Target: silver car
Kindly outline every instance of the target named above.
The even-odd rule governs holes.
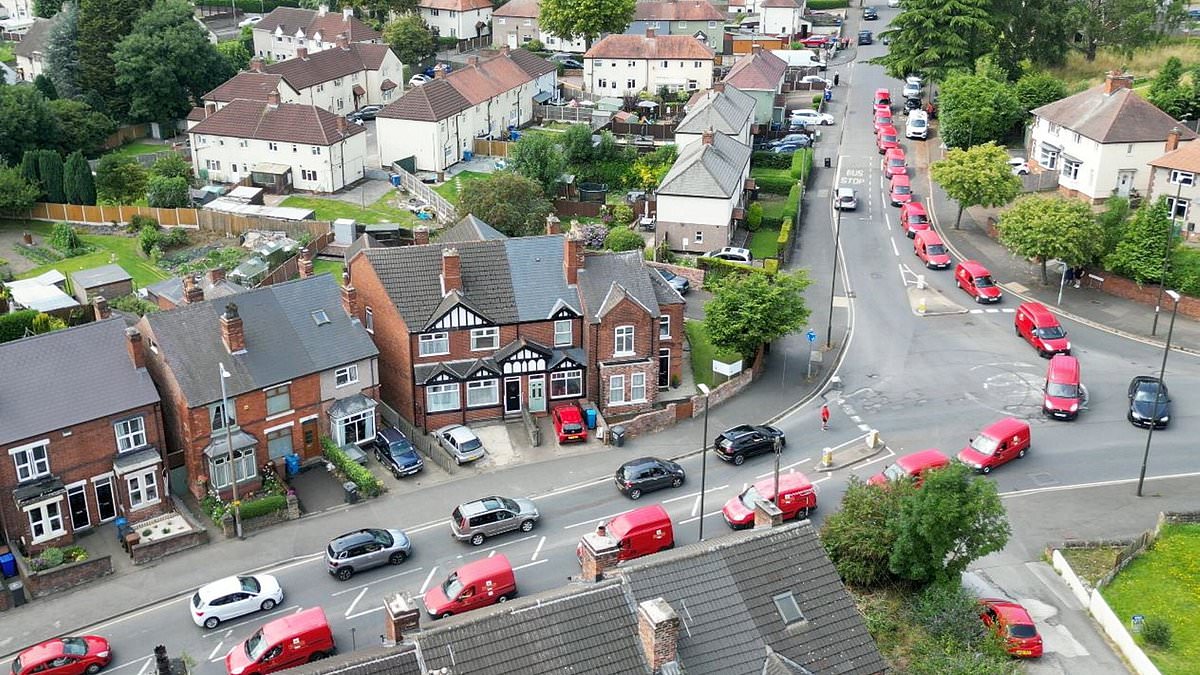
[[[466,426],[455,424],[438,429],[435,433],[438,442],[450,455],[460,465],[464,463],[478,460],[485,456],[485,450],[483,444],[473,431]]]
[[[541,515],[536,506],[530,499],[492,496],[462,504],[453,510],[451,518],[451,528],[453,536],[460,541],[468,541],[475,546],[481,545],[488,537],[519,529],[524,532],[530,532]]]
[[[856,210],[857,206],[857,201],[855,189],[849,188],[839,187],[836,191],[833,205],[836,210]]]
[[[396,529],[380,529],[370,528],[344,534],[332,540],[327,546],[326,555],[328,571],[339,580],[344,581],[348,580],[357,572],[387,564],[398,565],[404,562],[411,554],[411,541],[403,531]]]

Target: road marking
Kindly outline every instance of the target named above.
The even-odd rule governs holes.
[[[530,560],[536,560],[541,551],[547,537],[542,536]]]
[[[809,482],[814,485],[815,485],[828,480],[832,477],[829,473],[825,477],[812,481]]]
[[[385,607],[381,604],[379,606],[350,615],[345,616],[346,620],[350,620],[371,614],[378,611],[382,611]]]
[[[628,509],[598,518],[594,518],[584,521],[565,526],[562,528],[566,530],[572,529],[583,526],[590,526],[600,522],[609,520],[628,511]]]
[[[540,560],[524,564],[519,566],[513,567],[514,572],[515,571],[527,568],[538,565],[549,561],[546,559]]]
[[[686,524],[700,520],[700,516],[696,516],[691,518],[680,521],[680,525]],[[705,514],[704,517],[706,518],[721,514],[721,511],[715,511]]]
[[[895,452],[889,448],[888,454],[882,456],[869,461],[860,463],[856,465],[856,468],[861,468],[890,458],[895,456]]]
[[[434,566],[430,571],[422,585],[419,592],[423,595],[428,589],[430,583],[432,579],[438,568],[438,566]]]
[[[301,609],[299,605],[294,605],[286,608],[280,608],[268,613],[256,613],[247,616],[252,618],[247,618],[235,623],[221,623],[220,630],[203,634],[200,636],[204,639],[214,636],[220,636],[224,639],[228,639],[232,634],[234,630],[242,626],[261,621],[262,617],[267,617],[291,611],[298,611]]]
[[[353,601],[345,613],[345,616],[348,620],[356,607],[358,603],[367,592],[369,590],[368,587],[363,587]]]
[[[612,481],[611,477],[604,478],[556,489],[541,495],[528,497],[533,501],[574,491],[606,483]]]
[[[702,495],[697,495],[694,502],[691,510],[690,515],[695,516],[699,511],[701,506],[702,500]]]
[[[1023,496],[1048,492],[1067,491],[1071,490],[1120,485],[1136,483],[1138,479],[1134,478],[1129,478],[1070,485],[1064,485],[1013,491],[998,494],[1002,498]],[[1147,476],[1145,481],[1167,479],[1200,477],[1200,472],[1191,472],[1187,473],[1172,474],[1157,476]]]
[[[864,432],[868,432],[872,429],[869,425],[865,424],[858,424],[857,427],[860,431]]]
[[[105,669],[105,672],[111,672],[134,665],[141,663],[143,664],[142,668],[144,669],[147,663],[153,662],[155,657],[152,654],[142,659],[136,659],[117,666],[110,666]]]
[[[142,667],[139,671],[139,675],[144,675],[149,667],[155,662],[155,658],[150,658],[143,663]]]
[[[433,521],[411,528],[405,529],[406,533],[410,534],[429,530],[439,526],[445,526],[446,522],[445,520],[436,520],[438,521]]]
[[[498,544],[485,549],[479,549],[472,553],[468,553],[467,555],[487,551],[491,552],[488,557],[498,549],[503,547],[512,545],[530,540],[536,537],[538,535],[528,535],[528,536]],[[466,556],[459,556],[460,558]]]
[[[853,422],[857,423],[861,423],[863,421],[860,415],[851,415],[850,418]]]
[[[372,580],[372,582],[351,587],[332,593],[330,597],[337,597],[360,589],[364,589],[372,584],[406,575],[418,571],[424,568],[418,567],[382,578]]]
[[[699,491],[685,495],[665,500],[660,503],[665,504],[698,497]],[[717,487],[707,488],[705,492],[712,492],[722,490],[728,487],[728,484]]]
[[[812,458],[805,458],[787,465],[780,466],[780,471],[782,472],[789,469],[793,469],[797,466],[806,462],[811,461]],[[775,475],[773,470],[770,472],[764,473],[756,476],[757,480]],[[743,491],[749,486],[744,484]]]
[[[892,246],[893,250],[895,256],[898,257],[900,256],[900,252],[894,240],[890,239],[889,240]]]
[[[218,643],[210,653],[209,657],[209,661],[212,662],[217,653],[220,651],[224,644],[224,639]]]

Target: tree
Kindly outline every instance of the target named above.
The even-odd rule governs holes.
[[[1022,75],[1023,64],[1030,63],[1037,66],[1048,67],[1060,66],[1064,63],[1071,33],[1064,19],[1069,0],[993,0],[990,11],[994,33],[994,43],[992,51],[996,65],[1008,74],[1007,80],[1016,80]]]
[[[146,196],[147,171],[133,157],[110,154],[102,157],[97,165],[95,182],[98,202],[115,205],[131,205]]]
[[[363,16],[381,22],[386,21],[390,15],[402,15],[415,12],[418,4],[417,0],[346,0],[341,4],[358,9]]]
[[[1191,88],[1182,86],[1183,64],[1177,57],[1171,56],[1160,67],[1158,72],[1151,85],[1146,98],[1157,107],[1172,116],[1177,118],[1191,109]]]
[[[559,138],[565,162],[572,168],[584,166],[594,160],[596,151],[593,140],[593,132],[588,124],[572,124]]]
[[[1094,61],[1100,47],[1110,46],[1119,50],[1123,55],[1128,56],[1137,48],[1149,44],[1158,38],[1161,33],[1156,27],[1159,5],[1158,0],[1071,0],[1066,16],[1067,25],[1072,26],[1078,35],[1076,43],[1081,45],[1087,61]],[[1176,6],[1173,12],[1168,8],[1168,14],[1179,14],[1179,0],[1169,0],[1167,5]]]
[[[889,570],[898,577],[920,583],[956,578],[973,560],[1002,549],[1008,540],[1011,530],[994,482],[975,476],[972,469],[963,464],[955,462],[946,467],[926,473],[921,487],[901,503],[900,510],[894,521],[897,537],[889,555]]]
[[[237,42],[239,42],[248,53],[252,54],[254,53],[253,32],[253,26],[243,26],[240,30]]]
[[[1129,198],[1117,197],[1111,197],[1104,202],[1105,210],[1097,215],[1097,221],[1103,233],[1100,248],[1095,259],[1086,262],[1091,263],[1097,260],[1101,260],[1113,252],[1122,240],[1131,211]]]
[[[40,150],[38,157],[38,170],[42,188],[45,192],[47,201],[53,203],[66,203],[63,180],[64,180],[64,168],[62,157],[54,150]]]
[[[22,156],[20,166],[20,172],[29,184],[35,187],[37,191],[36,199],[40,200],[44,193],[41,187],[40,176],[38,170],[39,150],[26,150]]]
[[[46,39],[46,45],[44,57],[44,68],[46,73],[54,83],[56,90],[62,98],[76,98],[80,93],[78,82],[79,58],[78,33],[79,21],[79,9],[76,1],[67,4],[50,29]]]
[[[673,165],[678,155],[677,146],[672,144],[660,147],[652,152],[638,156],[631,168],[635,184],[642,189],[649,191],[656,189]]]
[[[561,39],[569,41],[582,37],[589,48],[594,40],[601,34],[611,33],[622,34],[633,20],[635,9],[635,0],[543,0],[540,6],[538,22],[541,29]]]
[[[1055,195],[1029,195],[1018,200],[1000,217],[998,225],[1000,242],[1019,257],[1040,259],[1042,283],[1047,285],[1047,260],[1056,258],[1073,267],[1078,266],[1095,258],[1103,241],[1103,231],[1087,203],[1076,199],[1068,199]]]
[[[495,173],[483,179],[466,182],[459,193],[459,212],[474,214],[508,236],[515,237],[530,235],[544,231],[546,217],[553,212],[552,204],[545,198],[539,185],[532,180],[514,172],[505,171]]]
[[[32,331],[36,334],[42,334],[64,329],[67,327],[63,320],[45,313],[39,313],[33,318],[32,325]]]
[[[415,66],[436,53],[436,39],[425,22],[418,14],[410,13],[388,22],[382,30],[384,40],[392,49],[404,66],[412,70]]]
[[[890,38],[889,54],[872,61],[884,66],[889,75],[903,79],[907,74],[917,73],[936,81],[943,81],[953,71],[971,72],[977,58],[988,51],[994,35],[989,0],[906,0],[901,11],[892,21],[889,29],[881,32],[880,36]]]
[[[838,511],[829,515],[822,526],[820,539],[837,570],[839,576],[845,583],[861,587],[879,586],[890,580],[892,576],[889,566],[890,553],[899,533],[889,524],[901,510],[901,505],[915,491],[911,481],[898,481],[883,489],[868,484],[852,475]]]
[[[949,77],[941,88],[939,108],[939,134],[946,145],[952,148],[960,148],[1003,139],[1025,115],[1011,85],[986,77],[976,75],[956,74]]]
[[[56,119],[60,130],[55,147],[65,154],[78,150],[91,157],[98,156],[104,149],[104,143],[119,127],[114,120],[83,101],[65,98],[49,101],[49,106]]]
[[[33,84],[36,89],[49,101],[53,101],[59,97],[58,93],[53,82],[44,72],[35,77]]]
[[[190,180],[192,173],[192,165],[180,155],[175,153],[171,153],[163,156],[156,160],[149,170],[152,175],[167,177],[179,177]]]
[[[70,154],[66,161],[64,169],[64,191],[67,202],[73,204],[94,205],[96,201],[96,188],[90,167],[82,152],[77,151]]]
[[[1037,108],[1063,98],[1067,96],[1067,89],[1062,80],[1048,73],[1042,72],[1032,72],[1021,76],[1016,82],[1013,92],[1020,104],[1020,111],[1024,114]]]
[[[0,86],[0,162],[13,163],[20,161],[25,151],[54,146],[59,131],[57,123],[52,111],[44,97],[34,87]]]
[[[617,226],[609,230],[605,238],[605,248],[614,251],[619,252],[644,249],[646,245],[645,239],[637,233],[624,226]]]
[[[0,165],[0,213],[15,214],[20,214],[29,210],[40,197],[41,191],[39,187],[25,178],[19,168]]]
[[[208,40],[203,30],[193,17],[193,7],[184,0],[158,0],[153,8],[139,18],[130,34],[117,44],[113,56],[116,83],[125,90],[129,103],[129,119],[136,121],[165,123],[185,117],[192,108],[201,103],[203,95],[234,75],[235,70]]]
[[[218,51],[232,70],[236,72],[248,68],[252,55],[251,51],[239,40],[230,40],[232,41],[219,42],[216,47]]]
[[[524,134],[515,145],[510,156],[512,170],[540,184],[544,195],[554,195],[557,191],[557,187],[566,166],[563,154],[554,138],[546,134],[536,133],[534,134]]]
[[[188,206],[190,200],[188,180],[182,177],[169,177],[157,175],[150,175],[147,184],[147,202],[149,206],[163,208],[178,208]]]
[[[810,282],[804,270],[791,273],[779,273],[773,276],[760,273],[728,273],[715,283],[712,300],[705,304],[705,325],[711,341],[718,349],[735,352],[747,358],[751,357],[761,345],[767,344],[802,327],[810,314],[803,295]]]
[[[1104,259],[1106,267],[1115,272],[1134,279],[1139,284],[1151,281],[1158,282],[1162,279],[1164,270],[1164,257],[1167,253],[1168,237],[1173,227],[1168,206],[1165,198],[1160,198],[1152,204],[1147,204],[1136,210],[1125,226],[1123,236],[1113,252]]]
[[[943,159],[931,165],[931,176],[959,206],[954,228],[959,230],[964,209],[969,206],[997,207],[1009,203],[1016,197],[1021,188],[1021,181],[1012,174],[1007,162],[1008,156],[1004,148],[990,142],[964,150],[956,148],[950,150]]]
[[[54,0],[34,0],[34,6],[33,11],[35,16],[48,19],[53,17],[60,11],[60,4]]]
[[[152,4],[151,0],[79,0],[78,33],[77,83],[82,94],[91,102],[98,104],[104,112],[122,120],[128,118],[129,103],[128,92],[117,86],[114,60],[115,46],[129,34],[137,20]]]

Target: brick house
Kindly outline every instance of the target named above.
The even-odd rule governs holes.
[[[246,291],[234,297],[186,303],[174,310],[146,315],[138,324],[147,341],[147,364],[163,396],[169,462],[172,470],[186,469],[187,485],[198,498],[205,494],[205,481],[219,489],[231,488],[231,463],[241,490],[254,490],[259,484],[259,467],[296,452],[304,462],[321,456],[320,436],[329,436],[338,445],[364,442],[374,437],[378,363],[378,351],[359,322],[351,318],[355,301],[352,288],[341,291],[330,275],[319,275]],[[230,410],[226,412],[221,383],[222,371]]]
[[[222,268],[214,268],[201,275],[190,275],[180,278],[168,279],[146,287],[146,299],[156,304],[160,310],[170,310],[184,304],[188,304],[230,296],[246,291],[246,288],[226,278],[226,271]]]
[[[379,377],[384,400],[420,428],[431,429],[448,424],[500,419],[526,410],[539,415],[555,404],[587,398],[598,403],[605,415],[633,414],[653,407],[659,391],[680,375],[683,350],[683,300],[653,269],[645,265],[639,253],[586,254],[581,239],[558,233],[558,220],[552,219],[545,236],[509,238],[470,215],[433,242],[398,248],[373,248],[361,241],[346,265],[359,301],[360,317],[379,347],[383,366]]]
[[[12,496],[0,500],[0,522],[9,541],[21,543],[27,553],[72,543],[76,534],[123,516],[133,523],[171,510],[160,451],[164,436],[159,395],[145,366],[142,335],[119,319],[110,319],[0,344],[0,457],[0,489]]]

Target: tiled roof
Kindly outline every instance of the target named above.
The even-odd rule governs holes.
[[[205,108],[201,107],[193,107],[189,112],[186,118],[187,121],[192,122],[198,122],[204,120],[207,114]]]
[[[365,127],[344,123],[344,119],[317,106],[285,103],[274,105],[266,102],[240,99],[231,102],[190,129],[189,133],[284,142],[311,145],[332,145],[354,135],[367,132]]]
[[[1147,163],[1153,166],[1174,169],[1194,173],[1200,173],[1200,141],[1192,141],[1183,143],[1176,149]]]
[[[283,76],[279,74],[246,71],[240,72],[205,95],[204,100],[226,103],[238,99],[244,99],[260,101],[266,101],[270,93],[278,89]]]
[[[639,35],[612,34],[603,38],[584,54],[584,58],[651,59],[685,59],[712,60],[715,52],[702,42],[689,35],[661,35],[654,37]]]
[[[379,112],[377,117],[423,121],[436,121],[448,118],[455,114],[520,86],[535,79],[540,75],[554,71],[556,66],[522,48],[508,52],[503,51],[494,57],[466,66],[420,86],[411,88],[398,99]]]
[[[525,49],[515,49],[507,52],[507,56],[532,78],[535,78],[548,73],[556,71],[557,67],[555,64]]]
[[[511,0],[493,11],[493,16],[498,17],[508,17],[527,18],[538,19],[540,11],[540,4],[539,0]]]
[[[389,104],[377,113],[377,117],[432,122],[448,118],[471,107],[470,102],[444,79],[435,79],[425,84],[411,88],[393,102]]]
[[[440,11],[450,11],[463,12],[491,8],[493,5],[492,0],[419,0],[418,7],[429,9],[436,9]]]
[[[213,283],[207,274],[199,276],[200,287],[206,299],[211,300],[237,294],[246,291],[246,288],[226,278]],[[184,304],[183,279],[176,277],[161,281],[146,287],[147,291],[152,295],[166,299],[176,306]]]
[[[658,190],[659,194],[666,195],[727,198],[743,187],[743,170],[748,164],[751,152],[749,147],[721,133],[715,133],[712,144],[701,142],[690,143],[681,150],[677,159],[662,181]]]
[[[619,253],[587,254],[585,267],[578,273],[578,286],[584,300],[584,308],[590,322],[597,323],[608,310],[607,304],[626,296],[647,309],[652,317],[659,317],[659,299],[651,276],[662,277],[657,272],[645,264],[640,251]]]
[[[33,22],[28,28],[22,37],[21,41],[14,44],[12,48],[14,56],[19,56],[30,58],[36,53],[44,53],[51,31],[65,12],[60,12],[50,19],[35,17]]]
[[[721,92],[711,89],[700,96],[698,101],[692,104],[685,117],[676,128],[676,133],[700,134],[707,128],[726,135],[737,135],[747,126],[754,112],[755,102],[753,97],[731,85],[726,84]]]
[[[378,70],[390,48],[386,45],[367,43],[351,43],[343,48],[332,48],[309,54],[303,58],[293,58],[264,67],[264,72],[282,76],[296,92],[315,85],[369,70]]]
[[[350,317],[342,307],[338,284],[327,273],[246,291],[235,296],[179,306],[174,310],[149,314],[143,318],[150,326],[163,359],[173,372],[190,407],[207,404],[221,398],[218,363],[223,363],[232,376],[226,380],[229,396],[237,395],[375,356],[378,350],[358,320]],[[220,317],[230,302],[236,304],[243,323],[246,353],[230,355],[221,340]],[[323,312],[328,321],[320,324],[314,316],[315,312]]]
[[[147,371],[135,369],[127,351],[126,325],[124,320],[113,318],[0,344],[0,441],[3,445],[158,402],[159,396]]]
[[[732,85],[742,90],[758,90],[777,91],[788,66],[786,62],[769,50],[764,49],[759,52],[740,57],[722,81]]]
[[[1119,88],[1111,94],[1104,94],[1105,84],[1103,84],[1035,109],[1031,114],[1103,144],[1165,141],[1169,132],[1177,126],[1180,130],[1180,140],[1196,139],[1195,133],[1126,87]]]
[[[378,40],[382,35],[355,17],[351,17],[348,21],[337,11],[326,12],[323,16],[317,11],[290,7],[278,7],[269,13],[255,26],[255,30],[264,30],[273,32],[279,27],[286,35],[294,35],[297,29],[302,29],[307,37],[314,37],[317,32],[321,33],[322,41],[333,42],[337,35],[347,33],[351,42]]]
[[[435,241],[440,244],[464,242],[507,239],[508,237],[472,214],[468,214],[453,226],[440,232]]]
[[[657,20],[662,21],[725,21],[726,16],[706,0],[639,0],[635,6],[635,21]]]

